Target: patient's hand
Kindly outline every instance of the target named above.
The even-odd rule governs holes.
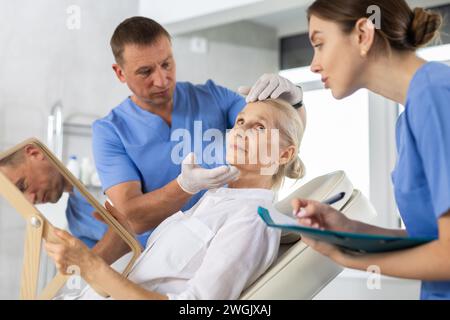
[[[56,241],[48,241],[45,243],[45,247],[49,256],[53,259],[59,272],[65,275],[70,275],[79,272],[81,276],[87,280],[91,272],[97,268],[99,262],[101,264],[101,259],[90,251],[88,247],[81,241],[65,231],[59,229],[55,229]]]
[[[92,251],[99,256],[109,265],[113,263],[118,259],[127,253],[131,251],[130,247],[120,236],[113,228],[109,227],[107,231],[103,237],[94,247]],[[105,202],[105,206],[108,211],[128,232],[134,236],[133,230],[125,215],[120,212],[115,208],[108,202]],[[97,212],[92,213],[96,219],[100,221],[105,223],[102,216]]]
[[[125,215],[119,211],[114,207],[107,201],[106,200],[105,205],[105,206],[109,213],[127,230],[130,234],[135,235],[130,223]],[[93,215],[96,219],[104,223],[105,223],[104,219],[103,218],[98,212],[94,212]]]

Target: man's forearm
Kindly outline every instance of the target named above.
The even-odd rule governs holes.
[[[127,216],[129,222],[135,233],[139,234],[157,226],[164,220],[181,209],[192,196],[181,189],[176,180],[174,180],[162,188],[156,190],[145,194],[134,197],[126,201],[122,206],[117,205],[118,209]]]

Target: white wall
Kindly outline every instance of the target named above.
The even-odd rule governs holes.
[[[138,13],[138,0],[57,0],[19,0],[13,1],[1,0],[0,5],[0,20],[2,24],[0,31],[0,42],[2,46],[0,53],[0,138],[0,151],[33,135],[46,142],[47,119],[52,104],[59,99],[63,101],[65,117],[78,113],[103,115],[127,96],[128,90],[117,82],[111,70],[112,57],[109,46],[109,40],[116,25],[125,18]],[[23,223],[15,212],[0,200],[0,299],[18,297],[18,281],[20,266]],[[78,5],[81,10],[81,30],[68,30],[66,23],[69,16],[66,12],[69,5]],[[78,146],[78,151],[90,154],[90,142],[84,137],[78,142],[76,137],[67,142]]]
[[[81,112],[102,115],[115,105],[127,94],[128,90],[116,80],[111,70],[111,65],[113,61],[109,46],[109,40],[116,25],[126,17],[137,14],[138,10],[138,1],[104,0],[53,1],[49,0],[34,1],[30,0],[2,1],[0,16],[2,23],[0,38],[2,45],[0,56],[3,62],[0,66],[0,104],[1,108],[0,129],[0,144],[11,145],[22,139],[34,135],[44,139],[46,133],[47,119],[51,106],[56,100],[61,99],[65,108],[65,117]],[[81,30],[69,30],[66,26],[66,21],[69,16],[65,10],[73,3],[81,8]]]
[[[267,72],[278,72],[278,43],[275,29],[250,22],[241,22],[192,33],[181,35],[174,38],[173,43],[174,52],[177,63],[177,81],[190,81],[194,83],[203,83],[208,79],[213,79],[216,83],[235,90],[241,85],[252,85],[258,77]],[[199,38],[207,41],[207,51],[199,54],[190,50],[190,43],[193,38]]]

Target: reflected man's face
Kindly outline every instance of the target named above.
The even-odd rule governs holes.
[[[58,202],[64,191],[69,191],[70,186],[58,170],[47,158],[40,149],[32,145],[29,145],[24,148],[24,158],[20,164],[12,165],[0,166],[0,171],[8,177],[32,204],[54,203]]]

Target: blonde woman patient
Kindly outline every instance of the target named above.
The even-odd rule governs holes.
[[[272,210],[276,192],[286,176],[297,179],[304,176],[304,167],[298,155],[306,122],[292,106],[281,100],[267,100],[248,104],[238,116],[227,140],[227,162],[240,170],[240,177],[225,188],[209,190],[194,207],[185,212],[178,212],[161,223],[149,237],[146,248],[133,267],[127,279],[93,253],[80,241],[64,231],[58,230],[59,243],[46,243],[46,249],[50,257],[54,260],[59,271],[64,274],[69,266],[78,266],[82,277],[88,286],[76,293],[58,295],[59,299],[105,299],[92,288],[97,288],[113,299],[147,299],[156,300],[179,299],[237,299],[243,291],[267,270],[277,257],[280,240],[280,231],[266,226],[257,213],[258,206],[264,206]],[[127,228],[126,222],[122,215],[107,203],[107,209]],[[117,245],[125,246],[117,235]]]

